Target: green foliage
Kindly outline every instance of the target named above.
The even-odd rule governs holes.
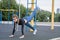
[[[2,1],[0,1],[0,9],[15,9],[15,10],[18,10],[19,9],[19,5],[16,2],[15,0],[2,0]],[[8,11],[2,11],[2,19],[3,21],[12,20],[12,13],[13,13],[13,11],[12,12],[11,11],[8,12]],[[14,14],[16,14],[16,12],[14,12]],[[8,15],[9,14],[9,15]],[[9,17],[8,17],[9,16]]]
[[[26,7],[24,7],[22,4],[19,5],[19,4],[17,4],[15,0],[2,0],[0,1],[0,9],[14,9],[14,10],[17,10],[17,12],[19,12],[19,6],[20,6],[20,16],[22,18],[26,16],[26,11],[27,10]],[[37,12],[36,20],[38,20],[39,22],[48,22],[48,21],[51,22],[51,17],[52,15],[51,15],[52,13],[48,11],[45,11],[41,9],[41,10],[39,10]],[[2,11],[2,19],[3,21],[7,21],[8,19],[9,18],[9,21],[11,21],[12,20],[12,15],[13,13],[16,14],[16,12],[12,12],[10,11],[9,13],[8,11]],[[58,13],[56,13],[54,18],[55,20],[54,20],[55,22],[60,22],[60,14]],[[28,12],[27,15],[30,15],[31,14],[31,12]],[[31,8],[28,9],[29,11],[31,10]],[[48,17],[49,17],[49,20],[48,20]],[[8,15],[8,14],[10,14]],[[9,17],[8,17],[9,16]]]
[[[26,9],[21,3],[20,8],[20,12],[21,16],[20,14],[21,18],[25,17],[26,13]]]
[[[55,16],[54,20],[55,18],[55,22],[60,22],[60,14],[58,13],[56,13]]]
[[[50,21],[51,15],[50,17],[51,14],[52,13],[47,11],[41,10],[42,11],[38,10],[37,15],[37,19],[35,19],[41,22],[45,22]],[[46,18],[49,17],[49,20]]]
[[[18,8],[17,4],[15,0],[2,0],[2,8],[0,9],[17,9]]]

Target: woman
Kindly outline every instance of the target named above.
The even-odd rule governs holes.
[[[34,30],[33,34],[35,35],[37,31],[37,30],[32,27],[33,26],[28,23],[33,19],[33,17],[37,16],[36,15],[36,8],[33,13],[31,15],[24,18],[19,19],[17,15],[13,15],[14,26],[13,30],[12,35],[8,36],[10,37],[14,37],[15,30],[15,26],[16,24],[21,25],[23,26],[21,28],[22,36],[18,38],[24,38],[24,25],[25,25],[32,29],[33,30]]]

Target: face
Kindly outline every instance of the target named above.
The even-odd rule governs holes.
[[[15,17],[13,19],[14,22],[17,22],[18,19]]]

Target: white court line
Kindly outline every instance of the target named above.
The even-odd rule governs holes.
[[[60,40],[60,37],[56,38],[53,38],[48,40]]]
[[[42,23],[38,22],[40,23],[36,22],[36,25],[41,26],[51,26],[51,24],[50,23],[46,23],[44,22]],[[0,21],[1,24],[13,24],[15,22],[11,21]],[[55,23],[54,26],[60,27],[60,23]]]
[[[5,24],[13,24],[13,22],[11,21],[3,21],[0,23]]]

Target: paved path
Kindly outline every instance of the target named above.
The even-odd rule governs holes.
[[[13,28],[13,25],[10,24],[0,24],[0,40],[49,40],[54,38],[57,38],[60,37],[60,27],[57,26],[55,26],[55,29],[53,31],[50,29],[50,26],[43,26],[42,25],[40,26],[40,25],[37,25],[37,29],[38,31],[37,31],[37,34],[34,36],[32,32],[29,32],[29,31],[26,32],[26,31],[25,31],[25,38],[24,39],[19,39],[20,36],[21,36],[21,31],[19,26],[19,29],[20,31],[16,31],[16,33],[15,33],[15,37],[12,38],[9,38],[9,35],[11,35],[11,33]],[[25,30],[26,30],[26,29]]]

